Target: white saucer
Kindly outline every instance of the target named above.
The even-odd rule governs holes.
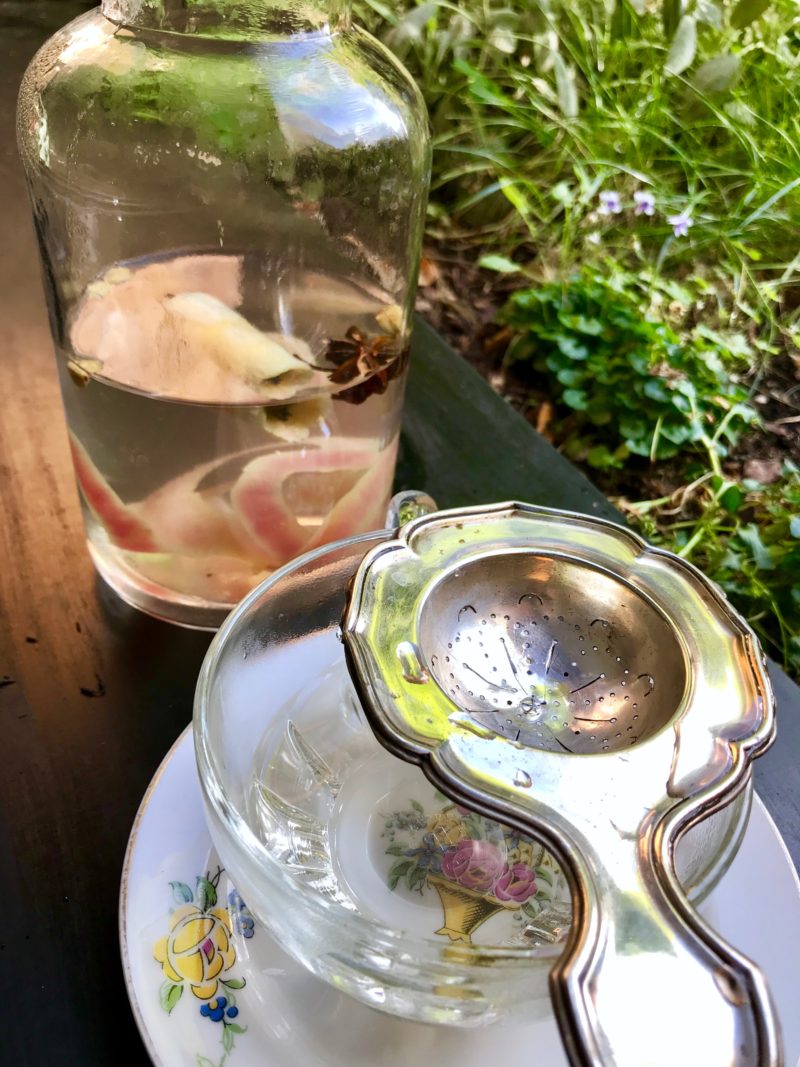
[[[541,1067],[568,1067],[553,1018],[464,1030],[408,1023],[367,1008],[310,975],[277,947],[263,928],[253,926],[246,908],[236,898],[228,904],[233,887],[216,862],[205,824],[190,728],[186,729],[167,755],[143,799],[132,830],[123,870],[120,905],[120,942],[127,989],[137,1024],[154,1065],[162,1067],[406,1067],[410,1064],[434,1064],[438,1067],[484,1067],[489,1062],[530,1062],[532,1052]],[[701,911],[722,934],[761,966],[770,985],[782,1024],[787,1066],[800,1060],[800,1014],[797,1010],[797,961],[800,957],[800,881],[774,824],[757,797],[743,844],[733,864]],[[154,946],[169,934],[171,922],[176,930],[168,960],[205,985],[205,995],[217,977],[217,998],[199,999],[192,993],[189,979],[176,983],[154,956]],[[193,909],[201,894],[218,896],[217,915],[203,916]],[[263,973],[257,989],[246,978],[256,965]]]

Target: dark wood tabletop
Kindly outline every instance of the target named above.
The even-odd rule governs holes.
[[[14,101],[24,66],[40,43],[82,5],[68,3],[0,2],[0,208],[4,217],[0,237],[0,483],[2,487],[0,597],[0,1001],[5,1007],[0,1062],[52,1067],[146,1061],[127,1002],[119,956],[117,914],[120,873],[128,834],[139,802],[163,755],[190,719],[194,684],[210,635],[168,626],[128,608],[97,579],[85,548],[26,195],[14,145]],[[442,506],[513,498],[616,517],[604,498],[518,416],[427,327],[417,329],[397,485],[428,490]],[[757,786],[798,864],[800,852],[800,692],[776,667],[772,673],[779,700],[779,740],[756,769]]]

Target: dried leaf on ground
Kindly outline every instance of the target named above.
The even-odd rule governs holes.
[[[764,459],[752,458],[744,462],[743,471],[745,478],[751,479],[765,485],[772,484],[780,479],[782,472],[782,462],[777,458]]]

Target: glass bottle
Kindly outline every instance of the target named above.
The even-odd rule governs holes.
[[[18,132],[43,264],[49,312],[90,553],[100,573],[125,600],[149,612],[186,625],[212,627],[264,576],[302,552],[332,540],[381,526],[393,476],[429,171],[429,139],[424,104],[409,76],[384,47],[350,21],[349,0],[103,0],[102,7],[73,21],[42,47],[26,72],[19,98]]]

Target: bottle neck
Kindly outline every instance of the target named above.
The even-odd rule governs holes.
[[[266,34],[308,32],[342,29],[349,25],[351,0],[100,0],[103,16],[114,22],[128,26],[219,37],[247,35],[261,32]]]

